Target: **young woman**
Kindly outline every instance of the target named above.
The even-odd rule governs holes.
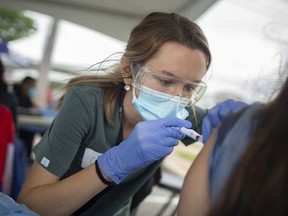
[[[188,19],[174,13],[170,14],[154,12],[148,15],[132,30],[126,50],[118,64],[105,75],[95,75],[79,77],[71,80],[67,86],[67,92],[61,100],[61,108],[51,127],[34,149],[36,160],[32,166],[28,177],[17,200],[42,215],[129,215],[131,199],[137,191],[153,174],[159,167],[163,158],[172,152],[173,148],[184,135],[179,131],[180,127],[190,128],[192,120],[194,129],[198,127],[191,106],[200,99],[205,90],[206,86],[202,79],[210,65],[211,56],[206,38],[200,28]],[[197,113],[200,122],[207,111],[199,109]]]
[[[273,215],[282,216],[287,215],[288,211],[287,201],[288,197],[287,183],[288,179],[288,171],[287,167],[288,159],[287,131],[288,125],[288,116],[287,112],[288,108],[288,78],[285,82],[276,98],[267,104],[256,103],[231,116],[227,119],[223,121],[221,125],[209,139],[190,168],[185,178],[184,185],[182,189],[179,203],[178,212],[178,216],[231,215],[244,216],[260,215],[264,216]],[[286,68],[286,74],[282,74],[281,79],[288,75]]]

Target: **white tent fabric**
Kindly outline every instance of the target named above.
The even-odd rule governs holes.
[[[55,0],[0,0],[0,3],[4,5],[23,10],[30,10],[49,15],[57,19],[61,19],[69,21],[98,31],[116,38],[120,40],[127,41],[131,28],[144,16],[148,13],[154,11],[161,11],[176,12],[184,15],[193,20],[197,18],[211,6],[216,0],[164,0],[114,0]]]
[[[206,78],[208,89],[200,104],[208,107],[228,97],[238,98],[247,102],[252,102],[256,100],[266,100],[269,94],[263,93],[263,87],[272,79],[267,79],[273,75],[277,80],[278,63],[283,51],[287,53],[288,17],[288,0],[243,0],[191,1],[178,0],[160,1],[105,0],[101,1],[53,0],[0,0],[1,4],[17,8],[41,12],[52,16],[60,22],[56,25],[62,29],[66,20],[91,28],[115,38],[113,49],[124,48],[130,30],[147,12],[156,10],[167,11],[175,11],[195,20],[202,27],[209,41],[213,57],[212,67]],[[49,46],[37,47],[46,52],[46,59],[38,53],[38,63],[42,64],[39,75],[46,78],[41,81],[46,82],[47,76],[51,76],[49,71],[62,71],[68,74],[79,69],[75,65],[83,66],[80,60],[80,56],[75,53],[68,47],[63,48],[63,44],[73,44],[73,49],[82,44],[78,41],[73,41],[80,33],[72,33],[70,28],[71,33],[63,36],[58,34],[51,62],[48,57]],[[96,35],[91,35],[90,42],[91,46],[81,51],[81,57],[92,50],[99,51],[98,47],[94,48],[92,42],[98,39]],[[90,55],[93,59],[89,59],[90,65],[97,62],[95,54]],[[45,27],[41,25],[49,33],[49,25]],[[67,57],[67,62],[63,62],[63,57]],[[269,86],[270,94],[274,87]],[[70,52],[69,56],[64,52],[64,50]],[[42,92],[45,86],[41,84]],[[31,54],[32,50],[25,52]],[[39,69],[36,64],[34,68]],[[74,56],[73,61],[70,56]],[[49,63],[52,63],[51,69]]]
[[[85,26],[116,38],[123,41],[127,41],[129,33],[134,25],[144,16],[149,12],[154,11],[164,11],[177,12],[187,16],[193,20],[199,16],[217,0],[171,0],[167,1],[157,0],[136,0],[120,0],[82,0],[80,1],[74,0],[10,0],[0,0],[0,3],[6,6],[23,10],[30,10],[35,11],[49,15],[55,18],[56,21],[52,27],[50,37],[44,49],[45,54],[39,68],[39,74],[40,74],[38,83],[40,96],[40,105],[45,105],[45,101],[43,96],[47,90],[48,84],[47,80],[49,72],[51,68],[51,58],[57,27],[58,20],[65,20]]]

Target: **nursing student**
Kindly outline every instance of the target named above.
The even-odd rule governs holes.
[[[182,138],[185,143],[185,135],[180,132],[178,128],[197,128],[206,111],[192,107],[201,97],[205,91],[206,85],[202,80],[211,63],[211,56],[206,38],[199,26],[186,18],[174,13],[155,12],[146,16],[132,31],[125,51],[119,62],[107,70],[105,75],[90,75],[74,78],[67,84],[65,93],[60,102],[60,111],[51,126],[34,149],[36,159],[32,166],[26,181],[18,198],[18,202],[24,203],[27,207],[41,215],[129,215],[132,197],[137,191],[154,173],[159,167],[164,157],[170,154]],[[228,101],[214,107],[206,119],[204,137],[208,137],[211,128],[232,112],[240,109],[243,105],[232,101]]]

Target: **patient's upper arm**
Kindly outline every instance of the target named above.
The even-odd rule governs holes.
[[[190,215],[188,216],[194,215],[198,216],[207,214],[210,208],[209,186],[208,165],[208,161],[211,148],[214,137],[215,131],[213,133],[196,158],[192,164],[186,175],[180,197],[178,208],[178,215],[181,216]]]

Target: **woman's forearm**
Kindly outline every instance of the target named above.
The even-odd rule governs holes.
[[[95,164],[93,164],[79,172],[65,179],[60,181],[54,175],[45,170],[43,174],[44,169],[36,162],[37,164],[32,166],[31,171],[18,198],[18,202],[23,203],[29,208],[41,215],[70,215],[78,209],[93,197],[107,187],[99,179],[95,171]]]

